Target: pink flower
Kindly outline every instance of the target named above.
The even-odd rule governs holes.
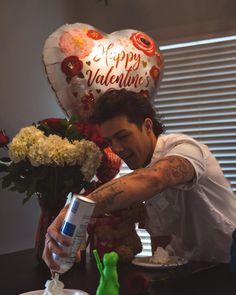
[[[75,55],[79,57],[80,58],[84,58],[89,55],[94,44],[92,39],[88,37],[84,31],[78,28],[64,33],[61,37],[59,42],[59,46],[62,52],[64,53],[68,56],[69,55]]]

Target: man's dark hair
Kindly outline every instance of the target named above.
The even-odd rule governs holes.
[[[99,97],[95,105],[94,111],[91,120],[92,123],[101,124],[106,121],[115,117],[123,115],[127,116],[129,123],[135,123],[141,129],[142,124],[146,118],[150,118],[153,123],[153,131],[156,136],[158,136],[164,132],[164,126],[159,118],[157,118],[157,114],[149,100],[149,98],[145,97],[138,93],[124,89],[119,90],[114,90],[108,91]]]

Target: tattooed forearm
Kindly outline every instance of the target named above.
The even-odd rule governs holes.
[[[96,216],[107,213],[127,207],[136,202],[142,202],[152,197],[166,189],[166,188],[192,180],[194,176],[194,170],[191,164],[186,160],[177,156],[169,156],[164,159],[159,161],[151,167],[138,169],[132,173],[111,181],[103,185],[88,196],[97,203],[94,214]]]
[[[167,185],[182,183],[190,181],[194,176],[194,171],[193,167],[186,159],[179,157],[173,156],[171,156],[157,162],[160,163],[153,169],[157,172],[161,171],[167,183]]]
[[[111,182],[107,183],[109,184],[104,185],[100,188],[90,194],[91,199],[95,201],[97,204],[97,209],[98,209],[105,211],[107,210],[105,209],[112,210],[115,201],[116,203],[116,207],[119,203],[119,196],[123,194],[124,192],[124,182],[120,181],[115,181]]]

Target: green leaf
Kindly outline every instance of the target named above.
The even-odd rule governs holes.
[[[44,133],[47,137],[49,134],[53,134],[54,133],[52,129],[47,125],[42,123],[39,123],[41,124],[37,126],[38,129],[44,132]]]

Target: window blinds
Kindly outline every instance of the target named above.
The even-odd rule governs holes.
[[[164,73],[160,87],[154,101],[155,108],[161,117],[166,128],[166,133],[184,133],[189,135],[208,146],[219,162],[225,175],[230,182],[233,189],[236,195],[236,36],[211,39],[188,43],[178,44],[174,44],[160,47],[162,53],[165,61]],[[137,229],[143,243],[144,250],[140,255],[150,255],[150,241],[146,232],[142,230]],[[130,171],[124,164],[119,175],[124,175]]]
[[[234,191],[236,194],[236,38],[230,37],[231,38],[213,39],[209,40],[209,44],[201,44],[201,42],[184,47],[172,48],[169,46],[163,46],[162,50],[165,62],[164,74],[160,88],[154,102],[156,109],[161,116],[166,127],[166,133],[185,133],[202,142],[208,145],[208,146],[219,162],[225,175],[229,180]]]

